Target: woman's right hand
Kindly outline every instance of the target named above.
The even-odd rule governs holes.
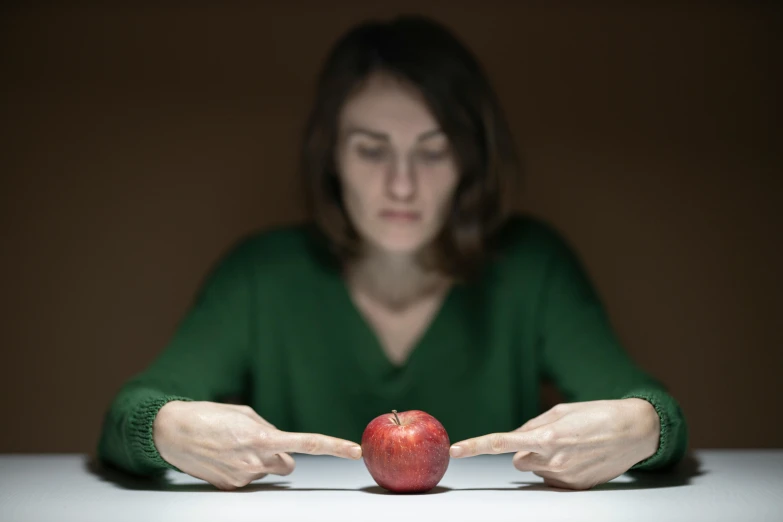
[[[230,490],[242,487],[269,474],[288,475],[294,470],[295,462],[288,452],[322,455],[331,455],[355,460],[361,458],[361,448],[358,444],[345,440],[314,433],[293,433],[281,431],[260,416],[251,407],[211,402],[170,401],[160,409],[153,423],[153,438],[155,446],[163,459],[183,472],[206,481],[223,490]]]

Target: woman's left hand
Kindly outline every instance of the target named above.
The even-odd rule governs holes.
[[[548,486],[566,489],[588,489],[616,478],[637,463],[653,455],[658,450],[660,425],[658,414],[650,403],[642,399],[609,400],[559,404],[512,432],[491,434],[458,442],[451,447],[451,456],[457,458],[469,457],[484,454],[514,453],[513,464],[519,471],[531,471],[542,478]]]

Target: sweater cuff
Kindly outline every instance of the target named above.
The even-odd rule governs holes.
[[[633,470],[646,470],[667,467],[676,463],[682,456],[677,445],[676,435],[682,421],[679,406],[674,398],[664,390],[648,389],[641,389],[632,391],[624,395],[622,399],[635,398],[647,400],[655,409],[660,419],[660,434],[658,450],[652,456],[639,462],[629,469]]]
[[[129,451],[131,455],[131,462],[138,462],[145,470],[154,471],[169,469],[180,472],[180,470],[167,462],[161,457],[154,443],[153,434],[153,423],[160,409],[170,401],[192,401],[189,398],[171,395],[163,395],[149,398],[140,403],[128,420],[126,431],[129,443]]]

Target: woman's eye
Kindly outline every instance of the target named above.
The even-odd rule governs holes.
[[[444,159],[448,156],[448,150],[440,150],[436,151],[428,150],[423,150],[418,153],[419,158],[425,162],[431,163],[440,161]]]
[[[373,161],[377,161],[381,160],[385,158],[387,153],[385,149],[381,147],[358,147],[357,149],[359,156],[365,159]]]

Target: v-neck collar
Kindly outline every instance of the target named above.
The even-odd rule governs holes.
[[[330,349],[347,358],[345,364],[355,368],[357,381],[372,380],[366,384],[380,398],[390,399],[401,397],[426,379],[425,373],[444,364],[456,346],[468,341],[469,331],[462,317],[471,313],[473,299],[469,284],[455,283],[450,287],[426,328],[414,344],[405,362],[401,365],[394,364],[386,354],[375,330],[354,302],[336,256],[331,251],[323,235],[316,230],[311,237],[311,251],[323,271],[323,290],[314,293],[313,297],[319,296],[324,300],[316,307],[325,325],[325,341],[338,344]]]
[[[338,299],[335,305],[338,309],[339,315],[352,323],[345,328],[355,328],[358,332],[358,341],[361,346],[356,346],[357,356],[366,367],[374,374],[390,379],[399,379],[415,371],[416,364],[426,350],[431,349],[432,339],[437,337],[453,307],[459,288],[459,284],[452,284],[449,288],[439,304],[437,309],[424,329],[416,339],[405,360],[402,364],[395,364],[387,355],[380,337],[364,313],[360,310],[353,297],[346,281],[339,271],[334,271],[333,283],[337,288]]]

